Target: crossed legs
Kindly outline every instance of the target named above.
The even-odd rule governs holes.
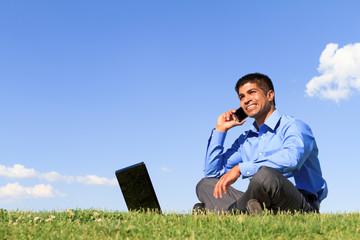
[[[209,211],[221,211],[237,210],[245,213],[247,210],[247,204],[249,200],[254,199],[258,200],[259,203],[269,209],[275,212],[279,211],[288,211],[292,212],[299,211],[307,212],[314,211],[313,207],[308,203],[302,193],[299,192],[292,183],[276,170],[266,167],[262,167],[251,179],[247,190],[244,192],[239,191],[232,187],[229,186],[228,193],[223,195],[223,198],[216,199],[213,195],[213,191],[216,184],[219,179],[215,178],[204,178],[196,185],[196,191],[198,198],[205,206]]]

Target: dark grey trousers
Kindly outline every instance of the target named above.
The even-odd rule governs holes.
[[[281,211],[288,211],[293,212],[297,211],[306,212],[318,212],[319,206],[316,197],[312,195],[312,196],[304,192],[300,192],[290,181],[277,171],[268,167],[262,167],[251,179],[247,190],[244,192],[239,191],[232,187],[229,187],[227,194],[223,194],[223,197],[216,199],[213,195],[214,188],[219,179],[217,178],[204,178],[196,185],[196,193],[199,199],[205,206],[205,208],[211,211],[216,211],[225,212],[235,210],[246,213],[247,202],[251,199],[257,199],[261,205],[274,212]]]

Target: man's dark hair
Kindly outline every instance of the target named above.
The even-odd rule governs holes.
[[[235,87],[236,93],[239,94],[239,88],[245,84],[250,82],[251,83],[256,83],[258,87],[264,91],[264,93],[266,93],[270,90],[274,91],[275,93],[274,89],[273,84],[270,78],[266,75],[259,73],[251,73],[253,74],[248,74],[239,79]],[[274,107],[275,105],[275,95],[273,101]]]

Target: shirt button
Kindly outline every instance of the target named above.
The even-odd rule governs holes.
[[[250,172],[248,170],[247,175],[250,175]]]
[[[265,137],[263,135],[259,138],[263,139]]]
[[[259,152],[259,156],[262,156],[264,154],[260,153]]]

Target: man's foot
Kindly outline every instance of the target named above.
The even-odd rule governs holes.
[[[252,199],[247,202],[247,211],[252,215],[261,215],[263,211],[262,207],[258,201],[257,199]]]
[[[193,214],[206,214],[205,207],[204,203],[196,203],[193,207]]]

